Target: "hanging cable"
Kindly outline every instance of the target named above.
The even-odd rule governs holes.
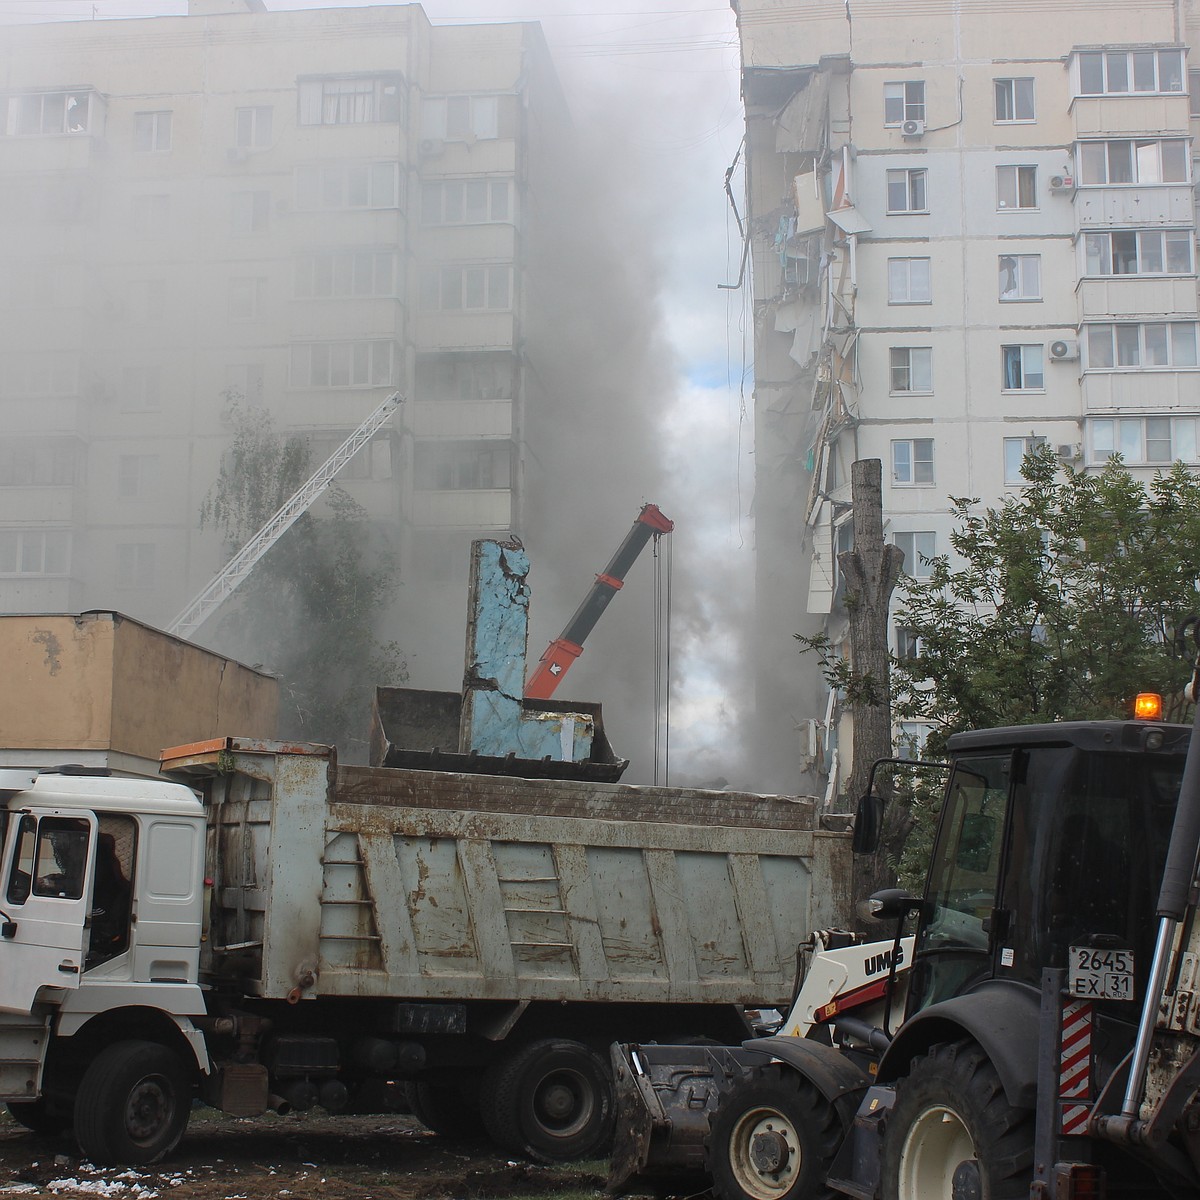
[[[659,537],[653,539],[654,574],[653,589],[653,653],[654,659],[653,682],[654,743],[653,750],[653,783],[657,786],[659,782],[661,720],[661,681],[662,655],[661,640],[662,580],[661,559],[659,553]]]
[[[672,690],[671,645],[672,612],[673,548],[673,541],[667,546],[666,581],[665,640],[665,674],[663,756],[663,786],[670,786],[670,765],[671,700]]]

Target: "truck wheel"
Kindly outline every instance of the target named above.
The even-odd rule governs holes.
[[[61,1134],[72,1127],[72,1114],[50,1106],[44,1098],[32,1101],[20,1101],[8,1102],[6,1106],[11,1118],[35,1134],[45,1136]]]
[[[107,1047],[93,1060],[84,1075],[75,1102],[75,1132],[83,1154],[97,1164],[148,1164],[158,1161],[175,1148],[183,1134],[190,1113],[192,1089],[188,1071],[174,1053],[159,1044],[142,1041],[127,1041]]]
[[[438,1084],[420,1081],[410,1081],[404,1084],[404,1094],[413,1115],[429,1130],[448,1139],[459,1140],[476,1140],[485,1134],[477,1096],[473,1097],[463,1088],[450,1084]]]
[[[908,1076],[897,1083],[895,1105],[888,1119],[882,1147],[883,1200],[950,1200],[956,1194],[981,1196],[983,1200],[1027,1200],[1032,1180],[1033,1142],[1033,1114],[1030,1110],[1010,1108],[995,1068],[977,1042],[968,1040],[935,1046],[913,1065]]]
[[[806,1078],[780,1064],[774,1063],[753,1069],[722,1098],[712,1118],[706,1145],[708,1168],[713,1180],[713,1191],[720,1200],[825,1200],[835,1195],[825,1184],[825,1176],[843,1138],[843,1128],[835,1110]]]
[[[603,1155],[610,1146],[614,1121],[612,1084],[605,1063],[583,1043],[560,1039],[546,1039],[530,1043],[493,1065],[485,1078],[481,1098],[481,1112],[487,1132],[500,1147],[544,1162],[559,1162]]]

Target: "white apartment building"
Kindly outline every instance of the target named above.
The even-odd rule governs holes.
[[[883,460],[885,536],[906,551],[906,571],[922,573],[921,557],[949,551],[950,495],[995,502],[1021,483],[1019,464],[1030,442],[1045,441],[1075,467],[1099,467],[1117,450],[1131,468],[1149,475],[1177,460],[1200,465],[1200,345],[1192,134],[1200,96],[1188,49],[1200,33],[1200,18],[1184,0],[974,3],[934,0],[911,9],[877,0],[829,0],[797,7],[774,0],[733,0],[741,37],[755,327],[756,503],[760,624],[760,714],[766,743],[791,745],[817,787],[838,785],[839,715],[814,662],[791,657],[791,634],[826,632],[836,643],[847,636],[835,555],[851,545],[849,466],[858,457]],[[842,728],[840,757],[848,769],[847,729]],[[898,654],[905,651],[903,631],[893,629]]]
[[[404,565],[404,600],[424,613],[418,640],[447,636],[460,648],[468,540],[485,532],[525,531],[523,433],[528,406],[539,404],[536,359],[546,328],[529,301],[529,199],[554,160],[566,113],[539,27],[531,23],[432,27],[418,4],[268,13],[260,0],[190,0],[188,16],[14,26],[0,45],[0,612],[47,612],[112,607],[159,625],[167,622],[222,564],[219,534],[198,528],[198,513],[231,437],[229,399],[269,408],[280,431],[309,437],[314,467],[394,389],[409,399],[338,480],[369,513]]]

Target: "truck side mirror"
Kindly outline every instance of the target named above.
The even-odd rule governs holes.
[[[871,916],[882,921],[899,919],[922,904],[921,898],[913,896],[904,888],[890,888],[875,892],[868,899],[868,910]]]
[[[860,798],[856,810],[852,840],[852,851],[856,854],[874,854],[879,846],[882,831],[883,799],[874,793],[868,792]]]

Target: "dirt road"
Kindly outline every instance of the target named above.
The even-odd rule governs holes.
[[[185,1200],[373,1200],[386,1197],[401,1200],[516,1200],[532,1196],[568,1200],[600,1200],[607,1163],[596,1162],[550,1167],[507,1160],[488,1147],[451,1144],[425,1130],[415,1119],[405,1116],[329,1118],[318,1114],[295,1114],[252,1121],[232,1119],[206,1109],[195,1112],[184,1141],[168,1162],[149,1168],[96,1168],[81,1162],[72,1139],[35,1137],[13,1122],[0,1106],[0,1200],[12,1197],[113,1197],[119,1200]]]

